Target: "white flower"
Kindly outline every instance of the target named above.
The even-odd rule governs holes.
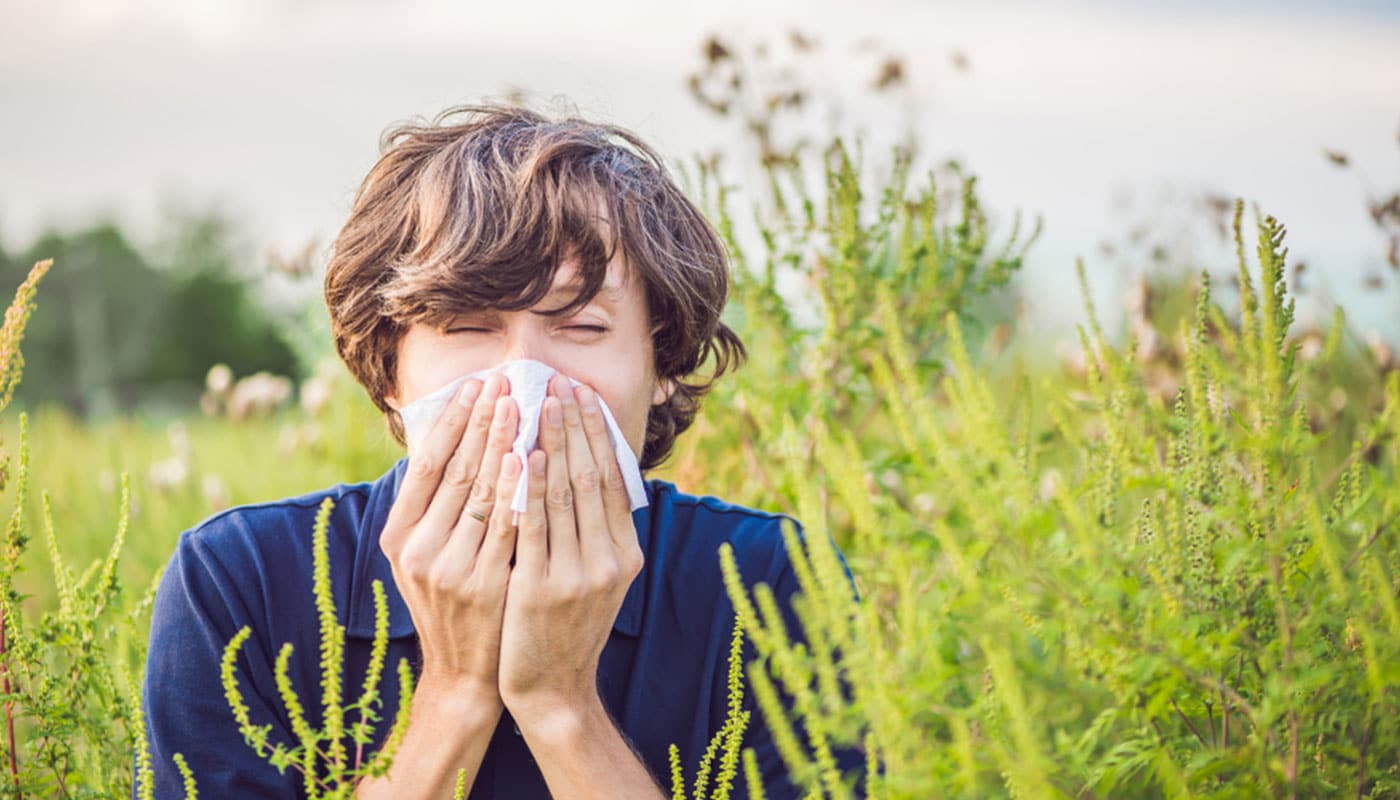
[[[309,415],[314,416],[318,415],[330,399],[332,393],[330,381],[320,376],[315,376],[303,383],[300,390],[300,403],[303,410]]]
[[[259,372],[238,381],[228,399],[228,414],[230,418],[239,419],[269,414],[278,406],[290,397],[292,390],[292,383],[290,379],[265,372]]]
[[[220,396],[228,392],[234,382],[234,374],[230,367],[220,362],[211,367],[206,376],[206,386],[210,392],[216,396]]]

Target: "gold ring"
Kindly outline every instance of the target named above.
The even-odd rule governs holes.
[[[465,513],[478,521],[485,523],[488,520],[486,515],[476,510],[469,507],[465,507]]]

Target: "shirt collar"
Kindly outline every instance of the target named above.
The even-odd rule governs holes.
[[[347,637],[373,639],[375,615],[372,582],[377,579],[383,583],[389,615],[389,634],[391,638],[410,636],[416,632],[407,606],[394,581],[391,567],[379,544],[380,536],[406,470],[407,462],[405,457],[371,485],[368,500],[357,522],[356,546],[350,591],[350,603],[346,629]],[[615,632],[634,638],[639,635],[644,604],[651,551],[649,547],[653,515],[651,506],[661,497],[652,480],[644,481],[649,503],[633,512],[633,520],[642,551],[647,557],[641,571],[629,588],[613,625]]]

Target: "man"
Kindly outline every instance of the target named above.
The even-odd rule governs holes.
[[[311,603],[311,532],[316,509],[327,496],[336,502],[329,529],[332,593],[347,633],[344,686],[357,687],[366,671],[374,622],[370,583],[381,579],[389,598],[389,665],[408,657],[417,675],[409,726],[388,775],[358,784],[358,798],[447,798],[461,769],[473,798],[660,798],[673,742],[691,775],[727,710],[726,658],[734,620],[715,553],[729,542],[745,582],[770,584],[795,630],[789,599],[797,584],[780,536],[783,517],[687,494],[660,480],[645,481],[645,505],[633,511],[603,407],[643,471],[664,461],[714,379],[742,361],[743,345],[719,319],[728,288],[725,250],[711,226],[677,188],[655,153],[627,130],[575,119],[554,120],[514,107],[460,108],[429,124],[401,126],[386,137],[383,155],[362,184],[327,269],[326,294],[337,350],[404,443],[402,409],[460,378],[524,359],[557,369],[536,419],[524,419],[502,374],[466,381],[405,458],[373,484],[341,485],[300,498],[225,511],[183,535],[156,597],[144,697],[158,797],[182,797],[171,757],[183,753],[204,797],[304,797],[300,775],[279,773],[242,742],[218,681],[223,646],[245,625],[253,630],[237,661],[238,680],[254,724],[271,724],[271,741],[295,742],[273,675],[274,657],[284,642],[293,643],[292,682],[319,727],[318,627]],[[768,731],[756,712],[744,745],[755,748],[769,798],[795,797]],[[520,425],[538,422],[538,447],[523,459],[510,448]],[[524,512],[509,508],[521,480],[527,486]],[[384,708],[393,711],[399,696],[386,680]],[[389,720],[375,727],[381,745]]]

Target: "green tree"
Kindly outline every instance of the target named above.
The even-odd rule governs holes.
[[[239,265],[245,263],[232,223],[216,213],[176,216],[167,237],[156,247],[139,249],[114,222],[102,222],[73,231],[51,230],[41,235],[21,258],[0,260],[6,281],[19,282],[27,265],[41,257],[54,258],[59,265],[47,282],[48,311],[31,327],[28,347],[33,355],[19,401],[30,404],[58,402],[83,415],[102,415],[144,404],[193,404],[209,366],[222,361],[241,374],[262,370],[295,375],[298,364],[270,312],[261,307],[255,298],[253,278]]]

